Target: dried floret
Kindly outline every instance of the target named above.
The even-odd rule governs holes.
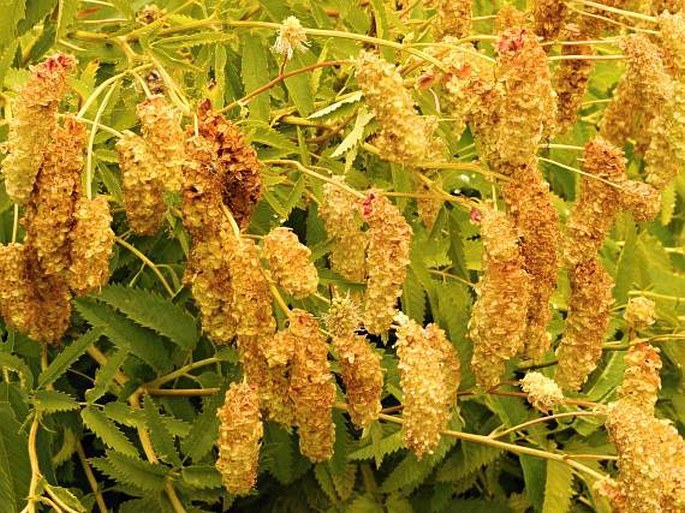
[[[622,402],[628,402],[641,409],[648,415],[653,415],[655,406],[661,386],[660,371],[662,367],[662,362],[660,356],[660,350],[647,343],[639,343],[631,347],[624,358],[626,368],[621,386],[617,390],[618,396]]]
[[[131,132],[125,132],[116,145],[119,156],[119,163],[122,174],[122,183],[124,195],[124,205],[131,229],[136,233],[144,235],[154,234],[162,224],[166,210],[166,205],[164,201],[164,184],[160,175],[160,170],[155,158],[141,137]]]
[[[653,185],[635,180],[627,180],[621,184],[621,195],[620,197],[622,209],[631,212],[636,222],[641,222],[650,221],[657,217],[661,209],[661,193]]]
[[[12,243],[0,246],[0,312],[7,326],[27,334],[34,322],[35,313],[34,301],[34,292],[32,284],[27,274],[25,265],[27,248],[24,244]]]
[[[644,297],[635,297],[630,299],[624,313],[624,318],[628,326],[633,330],[640,331],[654,324],[656,320],[656,305],[654,301]]]
[[[436,8],[436,22],[435,27],[436,35],[436,39],[441,39],[447,36],[452,37],[457,39],[466,37],[469,33],[471,29],[472,17],[472,0],[438,0],[435,4]]]
[[[302,310],[293,310],[289,318],[290,323],[288,329],[293,335],[296,343],[291,367],[289,396],[293,403],[295,420],[300,440],[300,450],[303,455],[315,462],[328,460],[332,455],[335,438],[335,426],[332,419],[332,410],[335,398],[336,389],[330,369],[327,344],[320,333],[318,323],[312,315]]]
[[[361,229],[362,221],[354,195],[335,184],[329,183],[323,186],[323,200],[319,206],[318,212],[324,224],[327,233],[334,241],[330,256],[331,268],[350,281],[362,282],[366,276],[366,250],[368,242],[368,234]],[[342,180],[335,180],[342,184]]]
[[[596,367],[598,361],[601,356],[605,333],[609,325],[611,312],[613,280],[598,260],[592,259],[575,266],[570,273],[571,293],[568,304],[568,314],[562,340],[556,352],[558,362],[555,379],[564,389],[578,390],[586,380],[588,376]]]
[[[564,394],[555,381],[538,372],[528,372],[520,382],[521,388],[528,396],[528,402],[541,411],[546,412],[553,409],[564,401]]]
[[[398,163],[415,164],[423,161],[439,159],[442,153],[442,143],[433,135],[437,125],[437,119],[417,114],[411,95],[404,87],[402,77],[392,64],[369,52],[362,51],[357,61],[357,80],[367,103],[381,127],[375,142],[384,158]]]
[[[331,302],[328,311],[324,317],[325,326],[331,334],[336,337],[346,337],[352,335],[362,324],[360,304],[348,295],[335,297]]]
[[[278,284],[289,294],[296,298],[303,298],[316,292],[319,280],[317,269],[310,260],[311,250],[299,242],[298,237],[289,228],[279,227],[269,232],[263,239],[262,257],[267,260],[273,277]]]
[[[558,223],[558,215],[553,203],[553,196],[547,183],[543,178],[534,160],[529,164],[517,168],[511,176],[512,180],[503,185],[502,192],[522,241],[521,249],[524,260],[524,268],[534,284],[528,305],[526,334],[524,335],[526,356],[539,361],[550,347],[550,338],[547,332],[547,327],[551,319],[550,300],[556,286],[561,235]]]
[[[560,33],[566,16],[567,10],[566,3],[562,0],[535,0],[533,9],[533,13],[535,24],[535,32],[546,41],[551,41],[556,40]]]
[[[141,102],[137,107],[137,112],[141,122],[143,139],[157,162],[159,177],[168,191],[178,191],[182,183],[181,167],[184,159],[184,135],[181,125],[181,112],[175,107],[169,104],[164,96],[156,95]]]
[[[584,154],[583,171],[590,176],[582,176],[580,184],[580,193],[574,204],[567,227],[567,236],[565,250],[565,258],[571,266],[593,258],[601,248],[621,206],[621,186],[626,177],[626,161],[622,151],[605,140],[597,138],[587,143]]]
[[[582,104],[583,98],[587,89],[591,74],[594,69],[594,64],[592,60],[575,58],[561,61],[554,74],[554,86],[557,96],[557,107],[556,132],[565,133],[578,120],[578,112]],[[594,54],[591,44],[570,44],[562,46],[562,55],[578,55],[589,56]],[[587,34],[581,31],[579,27],[569,23],[563,28],[562,37],[565,41],[579,41],[588,39]]]
[[[264,430],[261,418],[259,399],[256,388],[247,383],[232,383],[225,395],[224,405],[216,411],[220,421],[217,445],[219,450],[216,468],[221,475],[223,484],[228,492],[235,495],[248,495],[256,484],[259,461],[259,453]]]
[[[201,103],[198,109],[199,122],[198,127],[199,134],[216,144],[216,175],[224,203],[228,208],[241,228],[245,228],[249,224],[250,218],[261,196],[262,188],[262,182],[260,172],[261,164],[257,157],[256,151],[246,142],[244,136],[236,125],[227,120],[220,114],[210,110],[211,103],[207,100]]]
[[[70,288],[78,295],[83,295],[97,290],[106,285],[110,274],[109,263],[113,250],[115,236],[111,227],[112,217],[106,196],[99,196],[93,199],[80,198],[76,204],[74,215],[75,226],[70,235],[71,249],[71,264],[69,268],[68,280]]]
[[[396,313],[396,303],[402,292],[402,287],[406,277],[412,234],[412,230],[400,211],[385,197],[371,191],[364,201],[363,214],[369,226],[369,242],[367,256],[368,279],[364,305],[364,324],[369,333],[382,334],[388,330]]]
[[[67,78],[76,66],[75,58],[62,54],[55,54],[32,68],[28,80],[12,104],[13,117],[10,121],[6,148],[9,154],[2,162],[2,170],[5,180],[5,187],[10,198],[17,203],[22,204],[26,202],[33,189],[35,180],[54,129],[57,124],[56,115],[59,102],[67,91]]]
[[[610,407],[606,423],[610,439],[618,453],[619,474],[615,481],[601,482],[598,490],[610,498],[616,511],[620,513],[682,513],[685,502],[685,442],[676,429],[666,420],[657,419],[631,403],[620,399]]]
[[[229,257],[230,268],[232,279],[234,314],[237,321],[236,331],[238,335],[247,336],[270,337],[276,332],[276,324],[273,314],[272,299],[269,285],[260,261],[257,248],[253,239],[241,238],[235,246]]]
[[[483,274],[476,288],[478,297],[472,311],[469,326],[470,336],[474,344],[474,351],[471,364],[478,383],[482,388],[490,388],[498,384],[504,371],[505,363],[523,348],[531,286],[530,276],[525,270],[518,235],[511,218],[504,213],[484,208],[481,212],[481,238],[483,242]]]
[[[296,51],[305,52],[308,45],[307,37],[298,18],[294,16],[289,16],[283,20],[278,32],[276,40],[273,46],[273,50],[277,53],[283,56],[288,60],[292,59]]]
[[[627,58],[627,70],[621,78],[612,99],[604,113],[600,127],[600,136],[621,148],[629,138],[636,138],[639,146],[647,146],[650,136],[648,129],[652,118],[657,115],[673,92],[673,85],[661,58],[659,47],[642,34],[633,34],[623,39],[620,45]]]
[[[338,355],[338,361],[340,365],[340,374],[344,385],[348,412],[353,423],[361,429],[378,418],[381,408],[381,399],[383,388],[383,372],[380,355],[373,351],[372,347],[364,336],[353,335],[334,337],[333,345]]]
[[[52,140],[45,150],[44,159],[37,177],[33,191],[29,199],[23,220],[26,230],[26,242],[34,249],[42,270],[47,275],[62,274],[68,269],[70,262],[70,234],[74,227],[74,211],[80,190],[80,179],[84,161],[83,156],[85,132],[83,125],[72,118],[67,118],[64,128],[58,127],[54,130]]]
[[[397,352],[399,359],[400,382],[403,393],[403,436],[405,444],[420,459],[427,454],[432,454],[440,440],[441,432],[446,429],[456,400],[460,377],[459,359],[455,349],[447,339],[443,330],[430,323],[425,329],[402,314],[398,318],[399,327],[397,331]]]
[[[417,205],[417,210],[420,218],[423,223],[428,229],[432,229],[439,214],[444,204],[444,200],[438,197],[420,197],[416,199]],[[429,184],[422,182],[419,185],[419,193],[428,196],[436,196]],[[434,184],[439,188],[441,188],[441,180],[438,176],[434,181]]]

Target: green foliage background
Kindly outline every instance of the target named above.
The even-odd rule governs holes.
[[[116,232],[155,263],[176,294],[170,298],[156,274],[129,250],[116,246],[111,284],[98,295],[75,300],[73,323],[62,347],[49,349],[49,366],[41,368],[41,346],[18,333],[3,330],[0,351],[0,512],[15,513],[24,509],[31,473],[29,461],[29,427],[38,415],[37,454],[44,479],[41,486],[75,511],[98,511],[82,462],[87,459],[109,508],[122,513],[175,511],[164,490],[172,486],[187,512],[234,511],[429,512],[609,512],[608,503],[593,493],[592,478],[561,463],[445,437],[435,454],[420,461],[404,449],[397,425],[377,422],[361,433],[338,411],[336,451],[331,462],[313,465],[298,453],[296,436],[271,423],[266,425],[257,492],[239,501],[225,494],[214,466],[218,407],[228,385],[242,375],[233,347],[217,348],[201,336],[195,305],[180,281],[189,244],[179,218],[170,214],[167,227],[153,238],[127,234],[113,134],[100,129],[95,137],[91,155],[98,189],[112,198]],[[323,183],[293,166],[292,161],[342,174],[359,191],[371,187],[410,193],[415,188],[410,173],[365,151],[360,144],[372,131],[349,64],[319,68],[290,77],[244,105],[235,102],[278,76],[281,61],[272,51],[275,29],[250,22],[278,22],[295,14],[304,26],[407,42],[429,41],[431,8],[418,1],[403,20],[392,2],[344,0],[161,0],[154,3],[168,11],[164,21],[144,26],[135,20],[143,1],[0,0],[0,76],[3,110],[27,76],[27,67],[56,49],[75,54],[80,63],[65,110],[76,110],[110,78],[136,66],[150,65],[159,70],[166,87],[182,106],[208,96],[216,107],[233,104],[227,115],[238,123],[263,160],[290,161],[264,167],[266,190],[248,231],[260,235],[281,224],[290,226],[312,250],[321,276],[321,288],[360,289],[327,269],[326,256],[331,246],[315,210]],[[465,210],[445,204],[431,231],[418,221],[415,200],[399,197],[396,202],[415,229],[410,268],[401,302],[403,312],[420,322],[438,322],[460,352],[462,377],[459,413],[452,421],[453,429],[483,435],[542,416],[520,397],[467,392],[473,389],[467,324],[481,260],[481,244]],[[616,280],[614,295],[618,309],[610,329],[612,345],[580,396],[589,401],[608,402],[622,377],[626,335],[619,311],[633,292],[646,289],[657,304],[659,319],[653,333],[682,333],[685,284],[681,210],[685,181],[682,176],[668,192],[659,221],[638,226],[627,215],[620,218],[602,252],[602,260]],[[565,418],[510,435],[505,440],[522,446],[569,454],[615,454],[600,423],[590,418]],[[685,398],[682,378],[685,346],[681,340],[661,343],[664,366],[658,413],[685,429]],[[285,67],[285,73],[317,62],[353,59],[364,45],[350,37],[318,36]],[[136,127],[135,105],[145,96],[129,74],[114,88],[100,122],[119,131]],[[553,187],[562,219],[567,217],[579,176],[560,166],[543,161],[543,171]],[[474,171],[442,170],[443,189],[490,198],[492,185]],[[608,99],[623,69],[620,62],[598,62],[586,100]],[[589,104],[572,132],[555,142],[582,145],[593,136],[604,104]],[[385,407],[402,402],[393,344],[378,342],[386,370]],[[458,141],[445,119],[438,130],[460,162],[474,159],[468,133]],[[141,386],[169,389],[216,389],[210,396],[192,397],[135,394]],[[568,284],[561,275],[551,332],[555,340],[562,330]],[[4,192],[0,196],[0,240],[10,241],[14,208]],[[146,461],[138,437],[138,428],[148,429],[159,462]],[[544,149],[545,158],[577,168],[575,153]],[[490,16],[504,1],[474,0],[474,16]],[[434,98],[426,91],[415,96],[424,114],[437,114]],[[320,316],[326,307],[316,298],[291,302]],[[612,472],[614,463],[585,458],[582,463],[591,469]],[[387,60],[404,63],[408,54],[383,46],[380,51]],[[491,33],[492,19],[475,22],[475,32]],[[513,361],[510,376],[515,380],[529,362]],[[102,100],[101,93],[84,114],[94,120]],[[0,139],[6,139],[7,123],[0,124]],[[640,162],[630,159],[631,172],[636,172]]]

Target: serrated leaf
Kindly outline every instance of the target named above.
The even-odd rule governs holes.
[[[56,37],[58,40],[65,35],[66,31],[73,22],[79,7],[79,0],[58,0],[58,6],[56,26]]]
[[[322,463],[320,463],[314,466],[314,475],[316,480],[320,487],[332,502],[337,502],[338,498],[331,474],[327,465]]]
[[[195,33],[169,37],[156,41],[152,46],[160,46],[173,49],[189,48],[202,45],[214,44],[218,44],[237,40],[236,35],[230,31],[226,32],[220,31],[205,31]]]
[[[284,83],[290,97],[301,116],[307,116],[314,110],[313,97],[309,77],[310,73],[300,73],[285,79]],[[311,63],[306,61],[304,56],[300,54],[296,54],[286,67],[285,70],[287,72],[295,69],[302,68]]]
[[[221,475],[214,466],[206,465],[194,465],[192,466],[184,467],[181,472],[181,476],[184,483],[189,487],[201,489],[205,489],[222,488],[222,480]]]
[[[50,413],[62,411],[68,411],[78,409],[79,405],[74,398],[63,392],[54,390],[37,390],[33,398],[33,402],[35,409],[45,413]]]
[[[17,32],[16,29],[17,25],[25,16],[25,0],[0,0],[0,11],[2,14],[0,17],[0,48],[4,48],[6,44],[12,40]]]
[[[442,482],[457,482],[476,472],[481,468],[493,462],[502,452],[502,450],[478,444],[466,443],[462,442],[458,450],[449,455],[444,462],[436,472],[436,480]]]
[[[541,511],[543,504],[545,492],[546,461],[532,456],[524,455],[519,455],[519,459],[522,467],[526,493],[528,497],[533,504],[535,511]]]
[[[573,494],[573,473],[571,467],[561,462],[551,460],[547,460],[547,474],[545,488],[545,493],[542,513],[567,513],[570,507]]]
[[[8,402],[0,402],[0,502],[7,513],[15,513],[23,509],[31,478],[31,470],[27,448],[28,444],[27,437]]]
[[[675,212],[677,198],[675,182],[672,182],[662,191],[661,202],[660,221],[662,225],[667,226],[671,221]]]
[[[87,509],[69,489],[51,485],[45,482],[44,486],[46,491],[55,502],[60,506],[70,508],[70,511],[74,511],[80,513],[86,513]]]
[[[0,85],[2,85],[4,81],[5,76],[10,68],[16,54],[17,49],[18,45],[18,41],[15,39],[7,44],[0,48]],[[4,190],[4,183],[3,188]],[[4,207],[4,201],[3,204]]]
[[[356,498],[350,504],[344,511],[347,513],[383,513],[384,510],[381,504],[378,503],[372,496],[368,496],[364,495]]]
[[[83,335],[64,348],[46,369],[39,375],[38,382],[38,386],[42,388],[52,383],[57,379],[94,343],[102,334],[101,328],[94,328]]]
[[[404,445],[401,431],[397,427],[393,426],[391,432],[384,432],[384,425],[379,422],[375,422],[369,426],[368,439],[370,443],[363,447],[352,452],[348,455],[348,459],[353,460],[361,460],[374,459],[378,468],[386,455],[392,454],[402,449]]]
[[[408,499],[399,494],[395,493],[388,496],[385,503],[386,511],[394,513],[414,513],[412,506]]]
[[[216,395],[205,400],[202,413],[197,416],[187,437],[182,440],[181,446],[183,453],[189,457],[194,462],[199,462],[212,448],[215,442],[218,431],[218,419],[216,415],[218,407],[223,403],[224,394],[221,392]]]
[[[95,375],[95,386],[85,392],[85,398],[89,403],[93,403],[105,394],[114,381],[115,377],[121,366],[124,362],[128,355],[127,351],[119,349],[108,355],[107,362],[98,369]]]
[[[103,411],[106,416],[112,420],[127,427],[138,428],[145,428],[145,422],[144,413],[139,409],[134,409],[122,402],[110,402],[103,407]]]
[[[77,311],[94,327],[102,328],[104,333],[120,350],[131,353],[158,371],[164,371],[171,367],[169,356],[163,344],[163,340],[155,332],[141,326],[106,304],[95,301],[89,298],[79,298],[74,301]]]
[[[181,461],[174,445],[174,437],[169,431],[160,414],[158,409],[150,395],[146,395],[144,402],[144,408],[146,423],[155,452],[159,456],[161,460],[176,466],[181,466]]]
[[[33,374],[28,366],[24,362],[23,360],[15,355],[3,352],[0,352],[0,369],[7,369],[19,374],[20,382],[21,386],[24,387],[33,388],[34,379]]]
[[[361,91],[357,91],[346,96],[340,100],[329,105],[315,112],[308,116],[308,119],[316,119],[327,115],[337,110],[344,105],[359,102],[362,97]]]
[[[264,85],[268,80],[268,63],[264,40],[260,37],[249,34],[244,34],[241,39],[243,43],[241,73],[242,80],[247,94]],[[268,121],[270,108],[270,97],[268,91],[250,100],[249,108],[249,118]]]
[[[268,421],[264,426],[264,441],[262,447],[262,460],[261,465],[263,469],[267,471],[281,483],[286,485],[292,482],[293,478],[293,470],[295,454],[296,449],[292,437],[282,426]]]
[[[115,423],[99,410],[93,407],[86,407],[81,412],[81,417],[86,427],[94,433],[109,447],[120,453],[135,457],[138,453],[136,449],[126,436],[120,430]]]
[[[168,472],[167,469],[160,465],[147,462],[134,457],[129,456],[112,451],[107,451],[107,458],[95,458],[91,460],[94,466],[110,477],[119,482],[130,485],[149,492],[157,492],[163,490],[166,482],[165,478]]]
[[[194,347],[199,337],[195,319],[184,310],[170,301],[152,292],[143,289],[131,288],[119,285],[113,285],[103,289],[97,298],[122,312],[132,320],[165,336],[186,350]]]
[[[411,266],[407,271],[406,279],[403,285],[402,300],[402,310],[407,316],[421,324],[423,324],[426,302],[423,288]]]
[[[367,109],[363,107],[358,112],[353,128],[331,155],[330,158],[335,159],[339,158],[362,141],[364,136],[364,131],[369,122],[373,119],[374,115]]]

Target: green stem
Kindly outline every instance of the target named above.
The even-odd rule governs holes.
[[[111,84],[110,88],[105,95],[97,110],[90,133],[87,150],[86,169],[86,183],[85,185],[86,195],[88,199],[92,199],[93,164],[93,151],[95,138],[101,117],[108,104],[110,99],[117,87],[118,83],[116,81]]]

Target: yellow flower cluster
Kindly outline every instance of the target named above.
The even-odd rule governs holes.
[[[219,450],[216,468],[221,475],[223,484],[228,492],[235,495],[248,495],[256,484],[259,459],[259,452],[264,429],[261,418],[259,399],[256,389],[249,384],[245,383],[232,383],[226,393],[224,405],[216,411],[220,421],[217,445]]]
[[[335,438],[335,426],[332,419],[332,410],[335,399],[336,389],[328,360],[328,346],[319,331],[318,321],[309,313],[301,310],[292,310],[289,328],[295,340],[295,345],[290,373],[290,386],[288,394],[292,401],[296,426],[298,430],[301,453],[313,462],[324,461],[332,457]]]
[[[361,325],[361,313],[359,303],[348,296],[340,296],[333,298],[329,307],[328,311],[324,317],[325,324],[329,332],[337,337],[342,337],[352,335]]]
[[[247,227],[251,216],[261,196],[262,184],[260,172],[261,164],[257,157],[256,151],[248,144],[239,128],[218,113],[212,112],[210,103],[207,99],[198,106],[198,115],[199,119],[198,130],[200,135],[216,143],[216,173],[224,203],[228,208],[241,228]]]
[[[622,147],[629,137],[637,138],[638,145],[644,145],[649,143],[648,127],[652,118],[662,107],[666,99],[673,95],[673,84],[661,58],[659,47],[644,34],[632,34],[622,40],[620,46],[627,59],[627,70],[620,80],[612,99],[604,113],[600,126],[600,135],[613,144]]]
[[[608,327],[611,313],[613,280],[596,258],[578,264],[570,271],[571,295],[568,305],[568,314],[562,340],[556,352],[558,362],[555,379],[564,389],[578,390],[596,366],[601,355],[604,336]]]
[[[80,191],[80,180],[84,162],[83,155],[85,136],[84,127],[72,118],[67,118],[64,128],[55,127],[50,144],[45,148],[44,159],[36,179],[33,191],[29,198],[23,220],[26,231],[26,243],[32,246],[43,271],[46,275],[63,274],[70,265],[70,234],[73,228],[73,214]]]
[[[114,233],[111,227],[112,217],[107,200],[104,196],[99,196],[93,199],[80,198],[76,204],[74,214],[74,227],[69,236],[71,245],[70,252],[71,263],[68,271],[68,280],[70,288],[78,295],[84,295],[97,290],[107,284],[110,273],[109,262],[112,254],[114,242]]]
[[[367,287],[364,301],[364,325],[371,334],[382,334],[388,330],[396,313],[396,303],[402,292],[402,287],[406,277],[412,234],[412,230],[400,211],[385,197],[371,191],[363,204],[363,215],[369,226],[369,240],[366,263],[368,271]]]
[[[533,8],[533,14],[535,25],[535,32],[546,41],[553,41],[557,39],[562,29],[566,17],[567,9],[566,3],[562,0],[535,0]]]
[[[323,200],[319,206],[318,212],[324,224],[327,233],[334,241],[330,257],[331,268],[350,281],[361,282],[366,278],[366,250],[368,242],[367,233],[361,230],[362,218],[361,220],[355,196],[335,184],[328,183],[323,186]],[[336,179],[339,183],[343,183],[341,179]]]
[[[619,400],[610,407],[606,423],[610,439],[615,446],[619,457],[618,462],[619,474],[616,480],[611,479],[600,482],[599,491],[611,499],[615,511],[622,513],[681,513],[685,504],[685,442],[676,429],[666,420],[657,419],[629,401]]]
[[[628,402],[645,411],[649,415],[653,414],[659,391],[661,387],[660,372],[662,364],[658,349],[647,343],[641,343],[632,346],[624,358],[626,369],[621,386],[617,390],[618,396],[622,402]]]
[[[644,297],[635,297],[630,299],[624,313],[624,318],[630,329],[638,331],[642,330],[652,325],[656,320],[656,305],[654,301]]]
[[[564,133],[575,123],[594,67],[593,61],[585,59],[563,59],[555,71],[553,80],[554,88],[557,94],[557,106],[556,129],[558,133]],[[566,24],[560,37],[566,41],[580,41],[588,39],[588,35],[575,24]],[[587,44],[569,44],[562,47],[562,55],[578,55],[589,56],[594,54],[592,46]]]
[[[553,409],[558,405],[562,404],[564,400],[564,394],[555,381],[538,372],[528,372],[520,382],[521,388],[528,396],[528,402],[542,412],[547,412]]]
[[[424,161],[438,159],[443,151],[441,141],[433,136],[438,122],[435,119],[419,115],[416,111],[411,95],[404,87],[402,77],[394,66],[372,53],[363,50],[357,60],[357,81],[367,103],[381,128],[375,142],[383,158],[399,163],[412,165]]]
[[[299,242],[298,237],[289,228],[279,227],[270,231],[263,239],[262,256],[268,262],[273,278],[286,292],[296,298],[303,298],[316,292],[319,280],[317,269],[314,264],[310,261],[311,251],[308,247]]]
[[[28,80],[12,104],[13,117],[10,121],[6,150],[10,153],[2,162],[2,172],[4,176],[6,190],[9,196],[14,202],[22,204],[27,201],[33,189],[35,180],[57,123],[56,115],[59,102],[67,90],[67,80],[77,63],[72,57],[62,54],[55,54],[33,67]]]
[[[358,335],[350,334],[333,338],[333,346],[337,352],[341,378],[344,385],[348,412],[353,423],[360,428],[364,428],[370,423],[378,418],[381,408],[381,401],[384,380],[380,354],[375,353],[366,338]]]
[[[561,235],[558,224],[558,214],[552,202],[553,198],[548,185],[537,168],[537,164],[534,159],[530,164],[517,169],[512,176],[512,180],[502,185],[502,194],[508,206],[516,228],[522,240],[521,249],[524,260],[524,267],[535,285],[532,289],[528,306],[526,335],[524,335],[526,356],[539,361],[550,347],[550,339],[546,329],[551,317],[549,301],[556,287],[560,243]]]
[[[478,297],[473,307],[469,327],[469,333],[474,345],[474,351],[471,364],[479,386],[488,389],[498,384],[504,371],[505,363],[523,348],[531,286],[530,276],[524,269],[524,262],[519,245],[519,237],[512,221],[505,213],[485,208],[480,211],[481,223],[481,237],[483,244],[483,275],[476,288]]]
[[[567,235],[565,247],[565,257],[569,265],[573,266],[593,258],[601,248],[608,232],[614,223],[615,217],[621,207],[621,191],[618,187],[607,184],[606,180],[617,184],[626,179],[625,159],[622,151],[603,139],[597,138],[587,143],[584,154],[583,171],[589,175],[581,177],[580,193],[574,204],[567,227]]]
[[[454,406],[456,406],[457,392],[460,381],[460,364],[456,351],[441,329],[434,324],[429,324],[425,329],[402,314],[398,314],[398,323],[396,348],[399,359],[400,382],[403,393],[403,413],[404,423],[402,427],[405,445],[420,459],[427,454],[432,454],[440,440],[441,432],[446,429]]]
[[[119,164],[122,174],[122,186],[124,194],[124,204],[130,227],[136,233],[144,235],[154,234],[162,224],[166,210],[166,205],[164,201],[164,184],[161,178],[159,165],[143,138],[127,130],[119,140],[116,145],[119,156]]]
[[[446,37],[452,37],[458,39],[466,37],[469,33],[471,29],[472,19],[472,0],[438,0],[435,2],[436,12],[435,29],[436,35],[436,39],[442,39]]]
[[[182,184],[182,177],[181,168],[184,158],[184,135],[181,126],[181,112],[169,103],[163,95],[156,95],[141,102],[137,107],[137,112],[141,122],[142,135],[150,151],[153,155],[157,163],[160,179],[163,183],[166,190],[173,191],[178,191]]]

